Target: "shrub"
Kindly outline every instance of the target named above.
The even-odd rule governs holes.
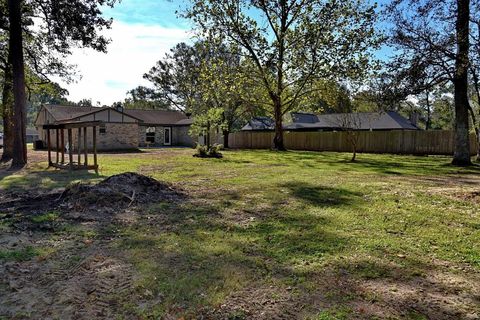
[[[223,145],[219,144],[215,144],[209,147],[205,145],[202,145],[197,143],[195,150],[196,150],[194,157],[209,158],[222,158],[223,156],[220,152],[220,151],[223,147]]]

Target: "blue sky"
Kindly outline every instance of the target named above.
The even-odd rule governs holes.
[[[189,21],[178,17],[176,12],[186,7],[187,0],[122,0],[113,8],[105,7],[103,11],[104,17],[113,17],[112,29],[105,32],[106,36],[110,37],[112,41],[109,46],[107,54],[99,53],[89,49],[76,49],[69,58],[70,63],[77,65],[77,69],[82,77],[72,84],[61,84],[69,90],[69,99],[75,101],[86,98],[96,103],[109,105],[117,101],[122,101],[126,96],[127,91],[139,85],[148,85],[141,76],[146,72],[176,44],[183,41],[190,42],[193,35],[190,31],[192,26]],[[378,53],[378,57],[383,57],[391,51],[384,49]],[[380,4],[384,3],[389,0],[380,0]]]
[[[104,16],[113,18],[112,30],[105,30],[105,35],[111,39],[106,55],[89,49],[75,49],[69,58],[69,62],[76,65],[81,78],[72,84],[61,83],[69,92],[69,100],[76,101],[86,98],[91,99],[94,104],[98,103],[110,105],[114,102],[124,100],[127,91],[139,85],[146,85],[143,75],[176,44],[183,41],[191,41],[192,35],[189,31],[191,27],[188,20],[177,18],[176,11],[180,9],[183,1],[153,0],[123,0],[113,8],[104,7],[103,12]]]
[[[184,19],[177,18],[175,12],[185,7],[185,2],[177,0],[123,0],[113,8],[107,8],[103,10],[104,15],[112,17],[116,20],[131,24],[143,24],[160,26],[166,28],[179,28],[190,29],[189,22]]]

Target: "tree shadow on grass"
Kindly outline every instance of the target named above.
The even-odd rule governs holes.
[[[221,212],[222,208],[206,203],[198,204],[195,200],[170,208],[172,215],[162,222],[163,228],[157,224],[156,230],[132,234],[134,238],[128,237],[121,239],[119,245],[142,271],[141,285],[146,287],[156,295],[164,295],[165,301],[161,304],[151,307],[148,314],[160,312],[164,314],[193,316],[206,315],[216,318],[227,318],[240,309],[254,318],[263,312],[265,319],[295,312],[302,302],[302,296],[293,295],[286,289],[290,285],[296,285],[300,279],[294,266],[302,261],[316,260],[325,255],[338,253],[348,245],[348,241],[325,227],[329,225],[329,218],[308,215],[287,214],[277,215],[261,215],[253,224],[245,226],[230,225],[224,221]],[[262,301],[258,301],[259,295],[271,301],[267,305]],[[271,213],[281,209],[272,204]],[[172,310],[172,306],[177,306],[180,310]]]
[[[303,151],[271,152],[263,150],[249,150],[248,152],[255,156],[255,162],[266,163],[281,163],[296,166],[300,165],[312,168],[317,167],[321,169],[326,166],[336,170],[377,173],[389,175],[431,175],[454,174],[462,173],[465,174],[471,174],[480,173],[480,165],[475,165],[468,167],[457,167],[451,165],[451,158],[444,156],[424,156],[400,155],[359,153],[356,162],[350,162],[350,153]]]
[[[433,261],[428,262],[410,257],[403,258],[379,257],[360,255],[338,260],[326,269],[312,272],[311,276],[319,281],[320,285],[318,291],[310,297],[310,303],[316,311],[312,314],[328,314],[335,315],[338,310],[348,310],[349,318],[361,319],[382,318],[431,319],[462,319],[475,318],[480,298],[478,283],[479,274],[474,272],[470,274],[454,272],[451,265]]]
[[[293,196],[312,205],[324,207],[348,205],[352,205],[358,202],[361,198],[362,194],[358,192],[353,192],[343,188],[336,188],[332,187],[311,185],[304,182],[292,182],[281,185],[285,188],[288,188]]]
[[[34,170],[22,170],[12,171],[4,169],[0,171],[0,189],[7,191],[23,191],[42,192],[57,188],[62,188],[75,181],[96,181],[106,177],[87,171],[72,171],[52,169],[39,169],[35,168]]]

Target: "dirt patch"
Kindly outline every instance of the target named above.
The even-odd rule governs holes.
[[[98,246],[92,246],[85,256],[76,263],[65,266],[65,257],[55,257],[59,260],[52,262],[43,262],[37,261],[29,263],[6,262],[0,273],[3,285],[9,289],[2,293],[2,306],[0,306],[0,315],[22,319],[27,318],[53,318],[66,319],[109,318],[116,314],[115,309],[124,298],[123,294],[128,293],[131,289],[133,277],[132,267],[121,260],[102,251]],[[67,258],[71,252],[63,251]]]
[[[440,320],[455,319],[480,319],[480,274],[473,270],[468,270],[468,275],[458,270],[459,266],[445,261],[434,260],[419,270],[419,274],[407,274],[402,266],[393,262],[376,266],[378,273],[374,273],[372,268],[374,259],[358,263],[350,260],[345,266],[339,267],[329,266],[317,274],[318,291],[309,297],[308,305],[315,306],[313,314],[329,311],[332,315],[341,310],[348,310],[348,315],[355,315],[354,319],[436,319]],[[369,273],[364,272],[368,265]]]
[[[462,192],[458,192],[454,194],[455,197],[459,199],[464,201],[468,201],[473,202],[477,204],[480,204],[480,190],[478,191]]]
[[[297,319],[303,306],[301,302],[291,288],[283,288],[276,286],[254,286],[247,287],[231,295],[217,308],[203,312],[198,318],[215,319]]]

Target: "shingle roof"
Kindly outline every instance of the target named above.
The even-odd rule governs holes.
[[[67,120],[95,111],[102,109],[98,107],[76,107],[72,106],[54,105],[45,105],[46,110],[54,117],[56,121],[62,121]]]
[[[176,124],[181,121],[185,120],[189,120],[186,115],[181,112],[172,110],[150,110],[128,109],[124,109],[124,112],[128,115],[135,117],[141,120],[146,124],[165,125],[172,125]],[[191,124],[190,122],[185,124]]]
[[[385,112],[355,113],[331,114],[325,114],[317,115],[318,119],[318,123],[315,123],[316,127],[322,128],[341,129],[350,128],[360,130],[418,130],[418,128],[405,118],[396,112],[394,111],[389,111]]]
[[[192,125],[193,120],[186,117],[186,115],[178,111],[170,110],[151,110],[129,109],[124,109],[123,112],[128,115],[142,121],[146,124],[161,125]],[[94,112],[104,109],[100,107],[81,107],[58,105],[43,105],[54,118],[58,122],[69,120]]]
[[[292,122],[284,124],[284,130],[340,130],[350,128],[356,130],[418,130],[418,128],[408,120],[396,112],[391,111],[385,112],[357,113],[322,114],[306,113],[291,113],[292,118]],[[273,130],[273,120],[269,118],[263,117],[262,119],[258,118],[254,118],[246,125],[241,130]]]
[[[267,117],[253,117],[241,130],[247,131],[245,130],[273,130],[274,128],[274,122],[271,118]]]
[[[193,119],[189,118],[185,119],[183,119],[175,123],[175,125],[180,125],[178,126],[187,125],[191,125],[193,123]]]

